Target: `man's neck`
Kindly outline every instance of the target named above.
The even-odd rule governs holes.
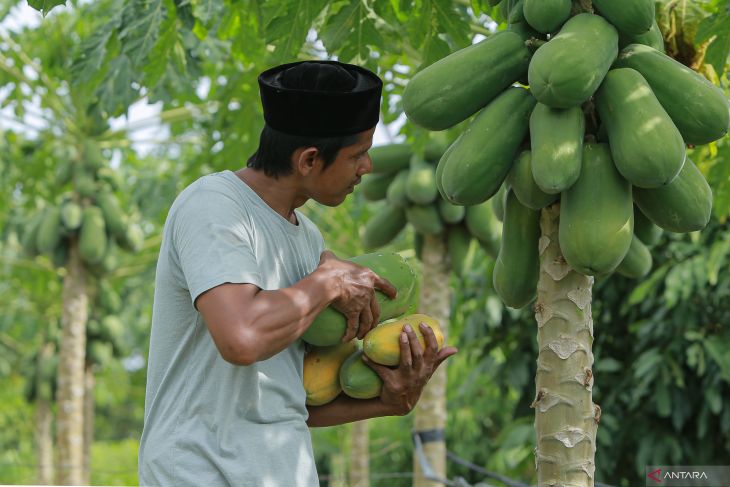
[[[298,224],[294,210],[305,202],[298,193],[295,183],[289,177],[281,177],[277,179],[266,176],[264,172],[245,167],[235,172],[236,176],[243,181],[268,205],[275,211],[293,224]]]

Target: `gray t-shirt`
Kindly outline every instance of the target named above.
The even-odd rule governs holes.
[[[281,289],[292,285],[310,273],[317,267],[325,242],[314,224],[298,211],[296,226],[277,213],[230,170],[203,176],[186,188],[175,200],[166,219],[156,275],[143,430],[139,454],[139,472],[141,485],[213,487],[219,486],[308,487],[319,485],[309,431],[305,422],[308,416],[302,379],[304,347],[301,339],[269,359],[246,366],[233,365],[222,358],[200,314],[193,306],[195,299],[205,291],[224,283],[252,283],[264,290]]]

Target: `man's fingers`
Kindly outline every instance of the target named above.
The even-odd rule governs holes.
[[[347,328],[342,340],[343,343],[347,343],[355,337],[358,331],[359,323],[359,315],[357,314],[346,315],[347,321]]]
[[[395,299],[397,295],[397,290],[394,285],[387,280],[383,278],[376,274],[374,285],[375,288],[383,292],[387,297],[391,299]]]
[[[438,351],[438,342],[432,328],[424,323],[420,323],[419,326],[425,342],[426,346],[425,354],[430,355],[428,356],[435,355]]]
[[[374,290],[373,291],[370,304],[371,306],[371,310],[373,318],[373,323],[371,328],[375,328],[380,321],[381,308]]]
[[[410,350],[414,368],[418,368],[422,365],[423,359],[423,350],[417,336],[415,331],[409,326],[411,325],[406,325],[404,328],[407,334],[409,340]]]
[[[371,360],[364,354],[362,356],[362,360],[379,375],[379,377],[385,381],[389,381],[392,376],[393,370],[386,366],[377,363]]]
[[[458,351],[458,349],[454,347],[446,347],[440,350],[436,358],[433,371],[435,371],[442,362],[451,356],[455,355]]]
[[[413,361],[409,342],[409,338],[406,332],[402,331],[399,337],[399,344],[401,356],[400,366],[404,366],[409,368],[413,366]]]
[[[359,318],[359,326],[357,336],[360,339],[362,339],[372,326],[373,318],[371,309],[369,305],[362,308]]]

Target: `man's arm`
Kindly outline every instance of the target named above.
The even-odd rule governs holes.
[[[337,259],[333,254],[325,252],[316,270],[292,286],[278,290],[264,291],[251,284],[222,284],[203,293],[196,299],[195,304],[202,316],[218,349],[225,360],[238,365],[247,365],[269,358],[287,347],[304,333],[319,313],[332,303],[348,317],[348,331],[359,328],[359,339],[378,322],[380,310],[375,299],[375,289],[381,290],[391,298],[395,297],[396,291],[392,284],[378,276],[371,270],[347,261]]]
[[[377,417],[398,415],[396,412],[387,406],[378,398],[364,400],[351,398],[343,394],[341,394],[333,401],[324,405],[318,406],[307,406],[309,413],[309,417],[306,424],[310,427],[320,427],[333,426]]]
[[[445,347],[440,350],[433,330],[421,322],[420,327],[426,345],[425,350],[420,344],[414,331],[407,325],[401,334],[399,342],[400,350],[400,362],[397,368],[386,367],[373,362],[363,355],[363,360],[383,379],[383,386],[379,397],[367,400],[352,399],[342,394],[330,403],[320,406],[308,406],[309,416],[307,423],[310,427],[332,426],[382,416],[400,416],[408,414],[415,406],[426,384],[440,364],[459,350],[453,347]]]

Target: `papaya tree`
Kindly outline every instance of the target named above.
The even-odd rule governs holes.
[[[503,14],[509,24],[506,31],[443,59],[416,74],[406,88],[402,101],[409,120],[431,130],[443,130],[478,112],[468,127],[441,159],[438,170],[442,195],[453,204],[474,205],[491,199],[505,183],[503,236],[493,275],[494,289],[507,306],[519,309],[533,302],[538,329],[538,351],[535,400],[536,462],[539,485],[594,485],[596,431],[602,411],[592,402],[593,374],[591,294],[594,278],[617,273],[638,279],[651,270],[651,254],[646,245],[659,227],[672,232],[700,231],[710,220],[712,197],[707,181],[686,154],[686,145],[708,144],[724,136],[730,127],[730,104],[721,89],[665,54],[655,37],[640,35],[657,29],[653,1],[637,2],[629,10],[612,2],[566,2],[567,8],[543,2],[507,2]],[[498,55],[512,60],[496,69],[483,70],[463,83],[463,90],[452,90],[444,81],[461,66],[488,61]],[[691,108],[687,95],[703,101]],[[666,83],[667,77],[682,81]]]
[[[100,108],[91,88],[101,79],[71,80],[72,55],[79,46],[68,41],[76,38],[75,29],[84,30],[89,27],[76,11],[59,11],[58,15],[34,28],[3,34],[1,42],[9,48],[0,53],[0,83],[12,93],[4,102],[14,108],[16,124],[30,130],[26,153],[10,161],[22,170],[13,185],[19,190],[13,197],[13,204],[23,208],[22,222],[17,225],[27,259],[46,259],[56,279],[62,279],[61,291],[56,297],[62,305],[60,338],[58,348],[56,446],[58,484],[80,484],[89,482],[88,463],[92,423],[85,421],[93,409],[93,381],[86,360],[88,311],[94,309],[94,283],[101,274],[111,271],[118,256],[118,246],[131,253],[140,250],[144,236],[133,209],[127,215],[122,211],[118,195],[124,183],[99,145],[98,137],[109,130],[106,119],[110,114]],[[38,355],[46,362],[57,358],[46,356],[54,351],[43,344]],[[46,383],[38,383],[39,398],[47,402]],[[45,465],[47,457],[45,445],[41,451]],[[33,118],[42,122],[40,127],[28,121]]]

